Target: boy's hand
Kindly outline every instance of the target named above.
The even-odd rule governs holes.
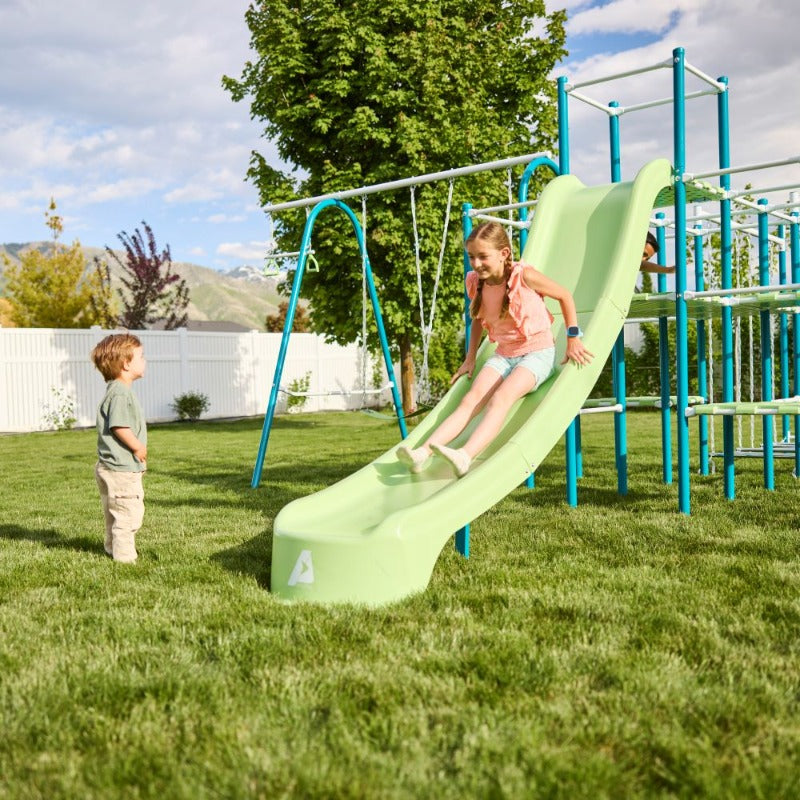
[[[134,457],[144,464],[147,459],[147,450],[146,446],[142,446],[132,452]]]
[[[471,378],[475,368],[476,361],[475,357],[470,357],[468,356],[453,375],[450,381],[451,386],[460,376],[465,374]]]
[[[566,350],[565,356],[561,363],[564,364],[571,361],[579,365],[586,365],[592,361],[593,354],[585,348],[580,337],[572,337],[567,339]]]

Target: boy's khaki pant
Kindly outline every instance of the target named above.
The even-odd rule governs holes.
[[[120,472],[107,469],[98,462],[95,468],[95,475],[100,494],[105,523],[105,550],[116,561],[124,563],[134,563],[137,558],[135,543],[135,535],[142,524],[144,512],[143,472]]]

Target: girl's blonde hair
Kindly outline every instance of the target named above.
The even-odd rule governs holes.
[[[504,265],[504,277],[505,281],[504,294],[501,309],[501,318],[507,314],[509,306],[509,300],[508,279],[510,275],[513,263],[513,249],[505,229],[499,222],[489,221],[480,224],[474,228],[466,240],[465,247],[473,242],[482,241],[498,251],[508,247],[509,253]],[[470,315],[473,319],[477,318],[481,307],[484,279],[479,279],[475,295],[470,303]]]
[[[107,381],[115,380],[122,372],[123,367],[133,358],[134,351],[137,347],[141,347],[141,341],[135,336],[128,333],[112,334],[106,337],[95,346],[91,353],[91,359],[96,367]]]

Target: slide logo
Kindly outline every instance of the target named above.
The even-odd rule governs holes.
[[[288,581],[288,586],[294,586],[299,583],[310,584],[314,582],[314,575],[311,550],[302,550],[298,557]]]

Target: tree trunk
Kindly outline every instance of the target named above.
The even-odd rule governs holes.
[[[413,397],[414,375],[414,367],[411,348],[411,342],[409,334],[402,334],[399,338],[401,382],[401,398],[405,414],[412,413],[417,410]]]

